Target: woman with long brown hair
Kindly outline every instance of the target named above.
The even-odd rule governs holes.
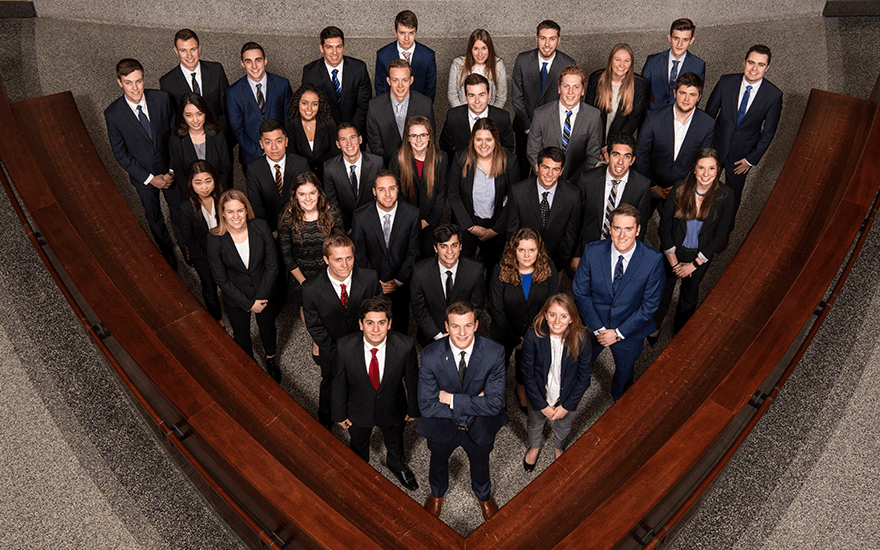
[[[214,168],[215,182],[220,190],[232,188],[233,178],[231,153],[226,137],[202,96],[193,92],[188,92],[181,97],[178,113],[180,124],[168,141],[170,165],[180,189],[185,189],[188,168],[195,160],[207,160]]]
[[[289,151],[306,159],[311,170],[323,181],[323,166],[325,161],[340,153],[335,144],[336,136],[336,125],[332,118],[327,98],[319,88],[313,84],[305,83],[291,96],[286,125],[289,138]]]
[[[451,108],[466,104],[467,100],[464,81],[467,76],[473,73],[482,75],[489,81],[490,105],[500,108],[504,108],[507,98],[507,77],[505,65],[501,58],[496,57],[493,43],[490,34],[484,29],[476,29],[470,36],[467,48],[466,54],[455,58],[451,65],[448,83],[448,99]]]
[[[643,78],[634,72],[634,52],[628,44],[621,43],[614,46],[608,58],[606,68],[595,71],[589,77],[584,102],[599,109],[603,132],[603,158],[606,158],[605,141],[609,136],[624,134],[634,137],[642,123],[646,112],[646,84]]]

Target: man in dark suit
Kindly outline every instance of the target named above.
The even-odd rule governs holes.
[[[324,164],[324,189],[328,199],[341,210],[345,232],[350,232],[353,212],[360,207],[374,202],[375,198],[372,193],[373,181],[377,172],[383,168],[383,158],[361,150],[362,138],[358,130],[353,124],[344,122],[338,126],[336,144],[342,153],[327,160]]]
[[[289,201],[292,181],[302,172],[310,170],[307,160],[297,155],[286,153],[288,140],[284,126],[279,121],[271,119],[261,123],[259,131],[260,137],[259,144],[264,154],[256,159],[248,166],[245,174],[247,195],[253,209],[255,217],[266,220],[273,231],[277,230],[279,219]]]
[[[248,74],[231,85],[227,91],[227,110],[231,129],[238,141],[240,162],[245,170],[247,166],[262,155],[259,130],[262,123],[270,119],[282,121],[286,120],[288,106],[292,93],[289,81],[283,77],[266,72],[267,59],[262,46],[254,42],[248,42],[241,49],[241,65]]]
[[[520,166],[520,172],[527,175],[530,165],[526,153],[527,138],[535,109],[540,106],[558,100],[558,82],[559,76],[564,68],[576,64],[575,60],[557,49],[561,38],[561,28],[555,21],[545,20],[538,24],[536,40],[537,48],[520,54],[516,58],[512,76],[511,102],[514,110],[513,128],[515,133],[516,153]]]
[[[558,85],[559,100],[539,107],[534,112],[528,137],[527,152],[530,163],[534,166],[538,163],[537,154],[543,149],[551,146],[561,148],[565,153],[566,161],[562,178],[568,181],[576,181],[583,169],[593,168],[599,162],[603,140],[604,129],[601,125],[600,114],[598,109],[583,102],[585,92],[586,76],[582,70],[576,66],[570,66],[563,69],[560,75]]]
[[[161,90],[144,90],[144,71],[142,65],[135,59],[123,59],[116,65],[117,81],[124,94],[105,109],[104,113],[111,149],[120,166],[126,171],[144,207],[146,219],[152,235],[164,258],[176,270],[177,264],[173,242],[167,229],[160,205],[160,192],[164,195],[168,206],[173,231],[178,242],[182,242],[178,222],[180,198],[179,191],[169,170],[169,137],[174,128],[174,114],[168,94]]]
[[[387,167],[391,155],[401,147],[404,128],[407,120],[415,116],[423,116],[429,119],[433,130],[435,125],[431,101],[425,96],[411,89],[412,79],[409,66],[405,60],[395,59],[390,62],[388,82],[390,89],[370,100],[367,118],[367,141],[371,152],[382,157]]]
[[[346,236],[335,234],[328,237],[323,244],[323,258],[328,267],[326,275],[318,274],[306,280],[303,284],[302,310],[306,327],[319,352],[316,356],[313,352],[313,360],[320,366],[322,379],[320,385],[318,419],[328,429],[332,426],[331,415],[331,401],[333,364],[338,342],[342,337],[359,331],[359,315],[361,303],[369,297],[381,295],[382,291],[375,271],[355,266],[353,242]]]
[[[382,429],[386,450],[386,464],[403,486],[410,490],[418,490],[418,484],[412,471],[404,462],[404,430],[406,422],[415,420],[419,415],[417,398],[418,366],[416,351],[412,339],[405,335],[389,330],[392,319],[391,302],[383,296],[375,296],[361,302],[359,324],[361,332],[356,332],[343,337],[338,342],[334,362],[332,406],[332,419],[349,432],[351,449],[369,464],[371,434],[375,425]]]
[[[514,152],[514,136],[508,112],[502,109],[489,105],[491,98],[491,93],[488,80],[480,74],[472,73],[466,77],[464,82],[466,94],[467,104],[456,107],[449,110],[439,141],[439,147],[452,158],[456,154],[466,150],[469,144],[473,126],[479,118],[488,118],[494,121],[498,129],[501,145],[510,152]]]
[[[708,115],[716,119],[714,139],[714,145],[722,159],[726,183],[734,192],[736,209],[739,207],[747,174],[751,167],[758,163],[772,141],[780,118],[782,106],[782,92],[764,77],[771,61],[771,51],[766,45],[754,45],[747,51],[743,74],[731,74],[722,76],[710,96],[706,111]]]
[[[458,226],[446,223],[435,228],[433,233],[436,258],[427,258],[415,264],[410,290],[412,309],[419,328],[418,341],[423,346],[447,336],[444,329],[446,308],[453,300],[464,299],[470,301],[474,307],[477,319],[481,315],[486,299],[482,265],[474,260],[460,257],[461,249],[461,232]]]
[[[412,68],[413,90],[427,97],[433,102],[435,96],[437,75],[435,54],[433,50],[415,41],[418,25],[417,17],[412,11],[404,10],[396,15],[394,30],[397,40],[377,51],[377,55],[375,71],[375,90],[377,96],[386,92],[392,84],[386,81],[390,76],[389,63],[395,59],[405,59]]]
[[[532,227],[540,233],[548,254],[559,272],[565,269],[576,252],[575,247],[579,243],[578,232],[581,214],[581,200],[578,188],[561,177],[564,172],[566,156],[562,149],[555,147],[546,147],[538,153],[535,168],[536,176],[528,178],[513,185],[510,192],[507,210],[508,219],[507,239],[511,238],[521,227]]]
[[[689,19],[683,18],[672,22],[668,38],[672,48],[668,50],[648,56],[642,70],[642,76],[646,82],[648,93],[648,111],[662,108],[675,103],[674,90],[676,81],[679,76],[687,72],[692,72],[698,75],[705,82],[705,64],[703,60],[687,50],[694,42],[695,24]]]
[[[391,299],[393,306],[393,330],[407,334],[409,326],[409,293],[402,287],[410,283],[419,248],[420,221],[418,208],[406,202],[398,201],[398,181],[393,172],[383,169],[378,172],[374,180],[373,193],[377,202],[359,208],[354,212],[352,222],[352,238],[354,242],[357,265],[377,271],[382,287],[382,292]]]
[[[418,433],[426,438],[431,455],[429,471],[430,494],[424,506],[435,518],[440,516],[443,499],[448,488],[448,460],[455,449],[462,446],[468,457],[472,488],[478,499],[484,519],[489,520],[499,509],[491,496],[491,483],[489,469],[489,457],[494,445],[495,435],[509,420],[503,405],[506,364],[503,346],[488,338],[476,335],[478,324],[472,304],[466,300],[456,300],[446,309],[446,331],[450,335],[423,348],[418,389],[419,406],[422,416],[417,428]]]
[[[302,74],[302,84],[310,83],[322,89],[329,101],[330,113],[337,125],[343,122],[353,123],[360,133],[365,132],[368,103],[372,96],[372,86],[370,82],[366,64],[360,60],[344,56],[345,47],[343,31],[335,26],[330,26],[323,29],[320,34],[322,58],[304,66]]]
[[[635,207],[624,203],[611,213],[611,239],[595,241],[585,247],[573,284],[573,292],[582,320],[594,336],[591,365],[605,347],[610,348],[616,366],[611,388],[611,396],[616,402],[633,383],[635,361],[642,352],[645,337],[656,331],[653,316],[659,305],[665,282],[662,253],[636,239],[640,231],[640,213]]]
[[[675,86],[675,103],[664,108],[649,112],[639,134],[636,153],[635,170],[651,180],[652,212],[667,196],[675,183],[685,178],[692,169],[698,151],[702,148],[712,147],[714,128],[714,120],[696,106],[700,99],[703,88],[703,81],[696,74],[688,72],[679,77]]]

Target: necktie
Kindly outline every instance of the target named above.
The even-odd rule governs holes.
[[[744,93],[737,113],[737,124],[739,124],[744,116],[747,108],[750,94],[752,86],[748,84]]]
[[[610,234],[610,215],[616,206],[617,190],[621,180],[612,179],[612,188],[607,201],[605,212],[605,217],[603,223],[602,239],[607,239]]]
[[[453,275],[452,271],[448,270],[446,272],[445,291],[447,304],[449,304],[451,299],[453,286]]]
[[[385,214],[384,216],[383,231],[386,248],[386,250],[389,246],[390,240],[391,227],[390,214]]]
[[[567,150],[567,149],[571,135],[571,123],[570,118],[572,114],[572,110],[566,110],[566,117],[563,125],[562,142],[562,146],[563,150]]]
[[[152,136],[150,122],[146,114],[142,111],[142,106],[138,105],[137,109],[138,113],[138,118],[142,126],[146,132],[152,143]]]
[[[201,91],[196,77],[196,72],[193,72],[192,74],[191,72],[192,91],[197,94],[201,95]]]
[[[256,96],[257,104],[262,116],[265,117],[265,99],[261,90],[261,84],[256,84]]]
[[[542,200],[540,204],[540,211],[542,222],[542,229],[546,226],[549,215],[550,206],[548,200],[549,192],[546,191],[542,193]]]
[[[355,198],[357,200],[358,192],[358,181],[357,176],[355,171],[356,167],[355,165],[351,165],[350,170],[349,178],[352,191]]]
[[[338,69],[332,69],[332,82],[334,87],[336,98],[337,103],[341,103],[342,92],[341,85],[337,77],[338,73]]]
[[[395,118],[399,133],[402,139],[405,125],[405,115],[403,107],[403,104],[395,104]]]
[[[377,348],[371,348],[372,357],[370,361],[368,374],[374,389],[378,390],[380,384],[378,363],[377,356]]]
[[[548,64],[547,62],[543,62],[540,74],[541,76],[541,86],[542,90],[545,84],[548,73],[548,72],[547,68]]]
[[[620,255],[617,262],[614,273],[613,282],[613,290],[616,292],[624,274],[624,259],[623,255]]]
[[[345,284],[341,284],[341,289],[340,300],[343,306],[343,307],[347,309],[349,297],[347,292],[346,290],[346,286]]]
[[[402,53],[405,60],[409,63],[411,63],[411,53],[407,51],[403,51]]]
[[[460,380],[463,383],[465,377],[467,366],[465,360],[466,352],[461,350],[460,355],[461,358],[458,367],[459,374]]]
[[[282,195],[283,184],[283,180],[279,164],[274,164],[275,172],[275,183],[279,193],[279,195]]]
[[[671,71],[669,80],[670,88],[674,91],[676,81],[678,76],[678,70],[677,65],[678,67],[679,60],[672,60],[673,66]]]

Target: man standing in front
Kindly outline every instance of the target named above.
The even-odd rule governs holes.
[[[659,109],[669,105],[675,101],[674,92],[675,83],[678,77],[687,72],[692,72],[698,75],[701,80],[705,80],[705,64],[703,60],[687,50],[694,42],[695,25],[690,19],[682,18],[673,22],[670,28],[670,32],[667,38],[671,45],[669,50],[654,54],[648,56],[642,70],[642,76],[646,82],[648,93],[648,111]]]
[[[424,506],[434,517],[439,517],[444,497],[448,488],[448,461],[455,448],[462,447],[468,456],[472,488],[479,502],[484,520],[490,519],[499,509],[491,496],[489,457],[494,446],[495,434],[510,420],[503,406],[506,364],[503,346],[488,338],[475,334],[478,326],[473,305],[468,300],[457,300],[447,308],[445,327],[449,336],[435,342],[423,349],[418,389],[419,406],[422,416],[416,431],[426,439],[431,453],[429,472],[430,494]]]
[[[616,365],[610,394],[616,403],[633,382],[635,361],[643,350],[644,338],[656,330],[653,317],[659,305],[665,282],[662,253],[636,239],[640,232],[640,213],[634,206],[623,204],[611,212],[611,238],[590,243],[585,248],[573,282],[573,293],[582,319],[593,336],[591,365],[605,347],[610,348]]]
[[[437,74],[435,56],[436,52],[415,40],[418,29],[418,19],[414,12],[407,9],[398,13],[395,18],[394,32],[397,40],[378,50],[377,54],[375,72],[375,92],[377,96],[389,90],[387,79],[390,75],[389,65],[392,60],[397,59],[405,60],[412,68],[412,82],[413,90],[427,97],[432,103],[435,97]]]

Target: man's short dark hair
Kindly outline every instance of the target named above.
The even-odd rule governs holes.
[[[393,171],[386,169],[381,169],[375,174],[373,182],[373,186],[375,190],[375,188],[379,179],[383,177],[390,177],[394,179],[395,184],[399,185],[399,181],[396,175]]]
[[[627,203],[623,203],[611,211],[609,218],[613,224],[614,218],[619,215],[633,217],[635,220],[638,227],[640,224],[640,214],[639,210],[635,207]]]
[[[693,37],[695,30],[695,25],[691,19],[685,18],[681,18],[674,21],[671,25],[669,34],[671,35],[673,31],[690,31]]]
[[[355,133],[359,136],[361,135],[357,127],[349,122],[341,122],[337,128],[337,138],[338,140],[339,133],[343,130],[347,129],[351,129],[355,130]]]
[[[461,243],[461,231],[458,225],[447,223],[443,223],[436,227],[433,232],[433,237],[435,245],[438,245],[449,241],[452,237],[457,236]]]
[[[261,136],[266,133],[272,132],[276,130],[281,130],[284,136],[287,136],[286,130],[284,126],[280,121],[273,119],[267,119],[260,124],[259,131],[260,138]]]
[[[620,133],[608,137],[606,144],[609,153],[613,150],[613,146],[616,144],[624,145],[630,147],[633,153],[635,153],[637,142],[630,134]]]
[[[759,44],[757,45],[753,45],[747,52],[745,59],[747,60],[750,54],[754,52],[763,55],[767,55],[767,65],[769,66],[771,59],[771,52],[770,48],[764,45]]]
[[[475,73],[471,73],[465,78],[464,82],[465,90],[467,90],[467,86],[476,86],[481,84],[485,85],[488,93],[490,88],[488,79],[482,75]]]
[[[365,299],[361,304],[359,312],[359,319],[363,321],[368,313],[373,312],[385,313],[386,319],[390,322],[392,319],[392,304],[391,300],[383,295],[378,295]]]
[[[252,50],[259,50],[263,58],[265,58],[265,52],[262,46],[255,42],[247,42],[242,46],[240,56],[242,60],[245,52]]]
[[[132,73],[133,72],[138,70],[144,73],[143,67],[139,61],[130,58],[126,58],[119,61],[116,66],[116,70],[117,78],[119,79]]]
[[[565,153],[560,147],[550,146],[541,150],[536,157],[536,164],[540,165],[542,160],[546,158],[556,162],[558,162],[564,166],[565,160]]]
[[[332,38],[340,38],[344,46],[344,35],[343,31],[339,28],[335,26],[328,26],[323,29],[320,34],[320,42],[323,47],[326,40]]]
[[[395,20],[395,31],[401,26],[413,29],[417,31],[418,29],[418,21],[417,17],[415,13],[409,10],[403,10],[396,15]]]
[[[537,25],[536,34],[540,34],[541,30],[549,29],[556,30],[558,35],[561,35],[561,28],[559,24],[552,20],[547,19],[541,22]]]
[[[454,314],[457,315],[465,315],[472,312],[476,321],[476,311],[470,300],[464,299],[457,299],[450,304],[446,309],[445,314],[445,319],[448,321],[450,315]]]
[[[686,72],[680,75],[676,81],[674,90],[676,94],[680,87],[696,87],[701,95],[703,91],[704,82],[696,73],[690,72]]]
[[[185,28],[176,32],[174,36],[174,45],[176,46],[177,42],[180,41],[185,42],[193,38],[196,41],[197,45],[200,44],[199,39],[197,35],[192,29]]]

